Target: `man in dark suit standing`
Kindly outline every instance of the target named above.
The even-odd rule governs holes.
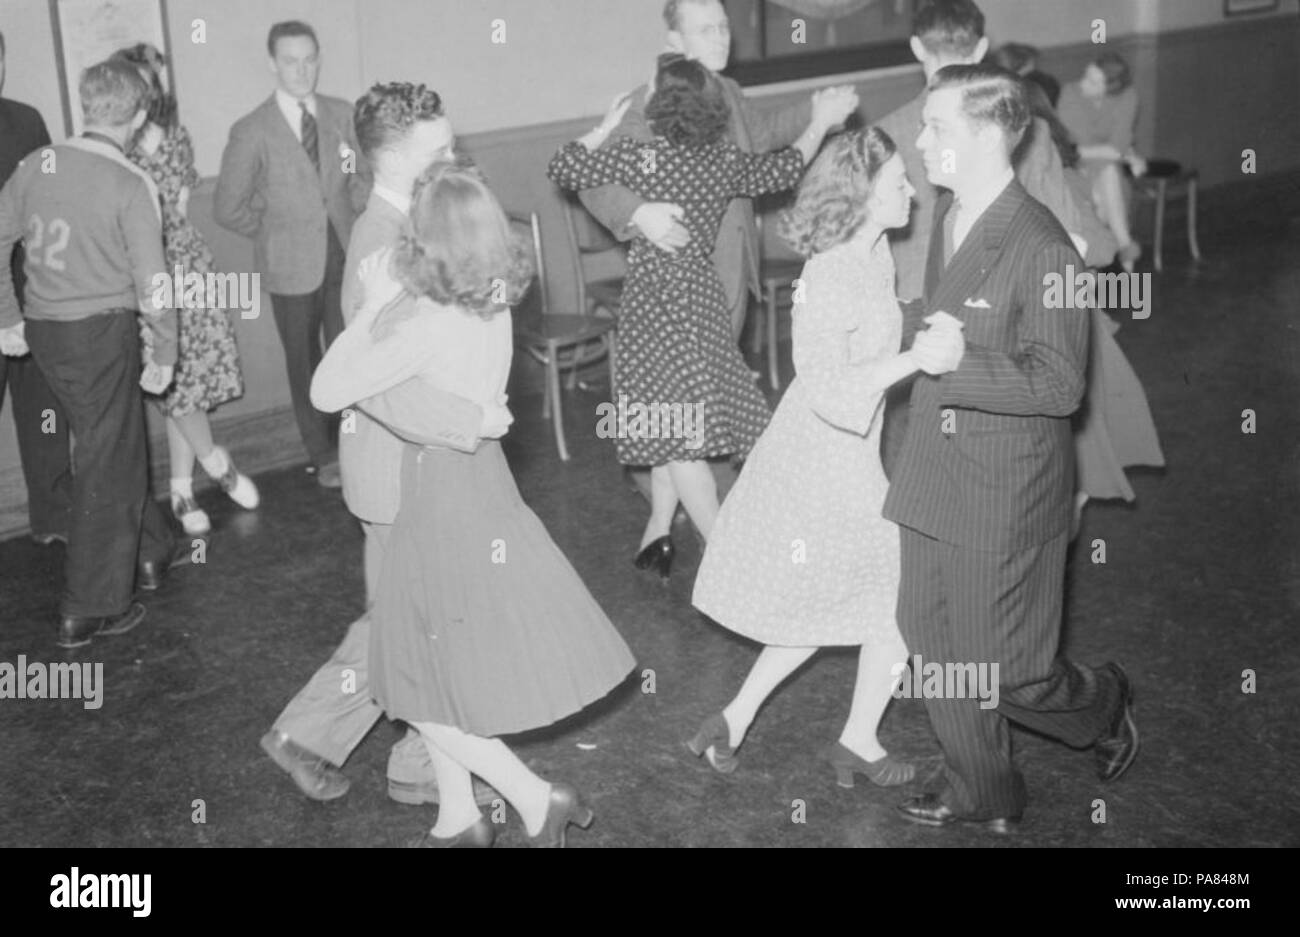
[[[45,546],[57,539],[66,543],[69,527],[68,512],[71,500],[71,476],[67,423],[63,409],[30,355],[18,359],[0,355],[0,408],[3,404],[6,385],[12,394],[15,429],[28,495],[28,510],[32,538]],[[0,97],[0,188],[7,181],[20,161],[33,151],[52,143],[39,113],[30,106]],[[9,263],[18,302],[23,303],[25,282],[23,245],[14,246],[12,256],[0,260]],[[3,88],[5,73],[5,38],[0,32],[0,92]]]
[[[915,333],[919,316],[945,311],[962,322],[965,341],[954,370],[940,377],[919,376],[913,389],[910,424],[882,513],[902,527],[899,624],[913,657],[950,673],[986,667],[999,691],[995,700],[972,698],[950,682],[925,704],[945,755],[944,787],[901,804],[899,813],[913,822],[939,826],[960,820],[981,822],[1000,832],[1021,816],[1026,799],[1025,785],[1012,760],[1008,719],[1078,748],[1094,747],[1100,780],[1113,780],[1126,770],[1136,755],[1138,741],[1129,682],[1118,664],[1092,669],[1058,656],[1064,571],[1073,493],[1073,446],[1070,419],[1085,391],[1089,328],[1088,310],[1049,308],[1044,278],[1084,267],[1068,236],[1048,209],[1030,197],[1016,180],[1010,157],[1031,120],[1023,89],[1014,76],[993,66],[956,65],[941,69],[930,83],[918,145],[929,181],[950,190],[938,201],[932,230],[922,313],[909,313],[907,331]]]
[[[296,420],[314,472],[323,487],[338,488],[341,484],[333,419],[311,407],[309,395],[311,377],[322,356],[322,330],[326,347],[343,329],[340,300],[345,252],[353,221],[366,204],[371,180],[353,131],[351,105],[346,101],[314,93],[319,73],[319,45],[313,29],[303,22],[289,21],[273,25],[266,43],[278,87],[268,100],[232,127],[214,195],[214,218],[221,226],[254,239],[254,265],[265,281],[283,347]]]

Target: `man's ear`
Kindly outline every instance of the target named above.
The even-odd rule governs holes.
[[[685,54],[685,46],[684,39],[681,33],[675,30],[669,30],[666,35],[666,49],[667,51]]]
[[[912,36],[909,41],[909,45],[912,53],[918,62],[924,65],[928,57],[928,53],[920,38],[916,36]]]
[[[983,61],[989,49],[989,42],[988,37],[982,37],[977,43],[970,58],[971,64],[977,64]]]
[[[139,131],[148,120],[148,114],[146,110],[141,109],[136,112],[131,121],[131,128],[133,132]]]

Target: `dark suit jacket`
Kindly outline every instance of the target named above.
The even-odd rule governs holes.
[[[811,100],[773,112],[759,110],[746,100],[740,87],[734,80],[718,75],[731,109],[731,129],[734,142],[746,152],[764,153],[790,145],[802,135],[811,117]],[[715,266],[732,307],[744,287],[758,295],[760,250],[751,199],[740,198],[732,201],[720,225],[713,257]],[[622,186],[610,185],[582,191],[579,196],[584,206],[620,240],[629,240],[637,233],[630,226],[631,216],[646,200]],[[653,135],[644,113],[648,88],[644,85],[634,90],[632,102],[622,121],[611,136],[627,136],[637,139],[651,139]]]
[[[1081,271],[1084,265],[1057,219],[1013,180],[977,221],[945,269],[942,260],[943,221],[953,197],[945,191],[935,210],[923,308],[908,316],[905,331],[914,336],[921,317],[942,309],[964,322],[966,350],[957,370],[937,378],[922,374],[916,379],[911,398],[911,418],[883,511],[884,517],[947,543],[985,551],[1010,552],[1038,545],[1068,529],[1073,495],[1074,455],[1070,415],[1079,407],[1086,385],[1090,315],[1087,309],[1051,309],[1044,304],[1047,274],[1066,275],[1067,264]],[[944,432],[944,411],[951,409],[954,432]],[[981,299],[988,308],[972,308]]]
[[[50,145],[51,141],[42,118],[38,111],[28,105],[0,97],[0,188],[7,181],[21,160],[34,150]],[[25,282],[23,246],[21,241],[14,246],[10,260],[15,293],[21,306],[23,301]]]
[[[287,295],[310,293],[323,283],[326,257],[326,224],[332,224],[342,246],[348,245],[353,221],[365,207],[372,177],[355,138],[352,108],[346,101],[317,94],[318,149],[321,167],[319,174],[279,108],[273,94],[262,105],[235,123],[231,130],[214,195],[214,218],[220,225],[254,240],[254,265],[269,292]],[[343,172],[344,146],[354,155],[355,173]]]

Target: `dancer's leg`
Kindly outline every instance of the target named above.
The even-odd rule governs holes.
[[[1093,191],[1099,214],[1115,236],[1121,248],[1131,243],[1132,238],[1128,223],[1128,216],[1119,164],[1108,164],[1096,175]]]
[[[455,727],[425,722],[411,723],[438,749],[464,769],[482,778],[500,793],[520,813],[530,837],[541,833],[548,812],[551,784],[536,775],[503,743],[496,739],[470,735]],[[468,798],[469,808],[475,810],[471,785],[466,779],[463,790],[456,795]],[[458,819],[465,815],[463,806],[457,808]],[[440,797],[446,797],[439,774]],[[461,783],[459,778],[452,783]]]
[[[723,711],[730,733],[730,743],[733,749],[739,746],[762,704],[780,684],[815,653],[817,647],[786,647],[766,646],[759,655],[736,696]]]
[[[860,650],[858,669],[850,713],[839,740],[841,744],[865,760],[874,762],[888,754],[879,743],[877,732],[881,719],[906,664],[907,647],[896,631],[891,641],[865,643]]]
[[[640,544],[642,549],[651,542],[661,537],[669,535],[679,500],[677,489],[674,485],[668,465],[653,467],[650,472],[651,490],[651,513]]]
[[[669,462],[668,467],[672,482],[690,518],[703,538],[707,542],[719,510],[716,481],[708,463],[704,460]]]
[[[450,838],[464,831],[479,819],[480,813],[473,796],[471,775],[468,770],[440,749],[429,734],[422,732],[421,737],[430,756],[439,790],[439,808],[436,822],[430,831],[432,835],[441,838]]]
[[[168,417],[169,445],[170,443],[173,425],[192,450],[193,455],[202,460],[211,456],[214,445],[208,414],[200,409],[183,415]]]

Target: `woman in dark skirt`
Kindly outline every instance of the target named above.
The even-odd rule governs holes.
[[[369,678],[374,696],[391,717],[406,720],[421,733],[431,754],[442,799],[437,821],[421,846],[489,846],[495,827],[480,815],[471,790],[471,773],[482,777],[515,807],[535,845],[561,846],[569,823],[589,825],[593,814],[570,785],[550,783],[532,773],[497,737],[550,725],[609,693],[634,667],[633,655],[532,511],[522,501],[497,439],[487,438],[473,454],[430,447],[408,446],[403,467],[401,503],[374,606]],[[509,303],[516,303],[532,278],[526,257],[510,237],[508,223],[495,197],[472,169],[444,165],[433,168],[417,188],[411,212],[413,233],[396,253],[381,252],[361,264],[365,301],[355,320],[332,345],[312,380],[312,404],[330,413],[412,380],[477,402],[484,409],[484,425],[500,436],[510,421],[505,390],[513,349]]]
[[[830,89],[814,94],[811,124],[795,145],[766,155],[744,152],[727,138],[731,112],[717,78],[702,64],[674,53],[661,56],[654,89],[644,111],[656,138],[648,141],[624,137],[601,148],[628,108],[630,98],[619,99],[599,127],[558,151],[547,173],[562,188],[578,190],[617,182],[648,200],[680,204],[691,242],[671,255],[640,237],[632,243],[620,318],[615,399],[629,414],[650,413],[644,422],[633,417],[617,432],[617,456],[624,465],[651,465],[652,512],[642,539],[638,566],[656,565],[666,579],[673,554],[669,531],[679,499],[702,536],[708,538],[719,507],[715,482],[706,460],[718,456],[747,454],[770,420],[769,409],[733,339],[727,301],[712,258],[719,226],[731,200],[793,188],[830,128],[841,122],[857,103],[852,89]]]

